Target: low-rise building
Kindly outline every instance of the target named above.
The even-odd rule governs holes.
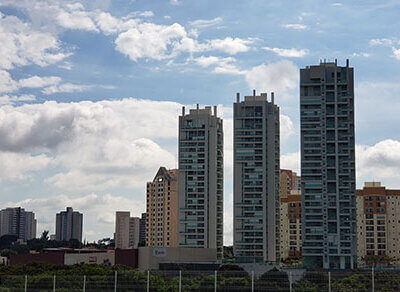
[[[378,182],[366,182],[362,190],[357,190],[356,196],[357,208],[357,222],[358,244],[358,263],[362,265],[365,264],[365,258],[400,258],[400,189],[396,190],[387,189]]]
[[[139,247],[139,263],[138,267],[140,271],[151,270],[156,270],[160,269],[160,264],[183,264],[181,265],[189,264],[208,265],[217,263],[217,249],[207,248],[195,248],[173,247]]]

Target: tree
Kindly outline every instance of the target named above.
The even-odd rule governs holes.
[[[42,233],[41,237],[40,238],[41,241],[43,241],[47,242],[49,239],[49,230],[44,230]]]

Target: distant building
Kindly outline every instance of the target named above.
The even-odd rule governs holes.
[[[309,268],[340,269],[353,269],[357,255],[356,201],[355,152],[354,90],[354,73],[347,59],[346,66],[338,66],[336,62],[323,62],[315,66],[308,66],[300,70],[301,167],[302,200],[302,256],[304,265]]]
[[[0,211],[0,236],[7,235],[17,235],[19,240],[25,241],[36,238],[36,228],[37,224],[34,212],[25,211],[25,209],[20,207],[15,208],[7,208]]]
[[[117,211],[116,214],[115,238],[115,248],[123,249],[127,249],[138,248],[139,243],[140,229],[140,217],[130,217],[130,212],[125,212]]]
[[[190,109],[189,114],[185,113],[185,108],[182,109],[182,114],[179,118],[179,212],[179,232],[178,239],[180,247],[203,248],[217,249],[217,257],[222,259],[223,249],[223,130],[223,120],[217,116],[217,109],[215,105],[213,113],[210,105],[201,110],[197,104],[196,109]]]
[[[234,216],[233,228],[234,238],[234,255],[237,260],[243,262],[277,262],[280,256],[279,230],[280,226],[279,222],[280,212],[279,206],[280,180],[279,174],[280,168],[280,135],[279,108],[274,102],[273,92],[269,102],[266,93],[261,93],[258,97],[254,91],[252,96],[246,96],[242,102],[238,92],[233,114],[234,122]]]
[[[152,182],[147,182],[146,211],[146,246],[173,247],[178,246],[178,169],[167,170],[165,167],[160,167]]]
[[[83,218],[83,214],[75,211],[74,212],[72,207],[67,207],[66,210],[56,214],[56,241],[68,241],[72,239],[75,239],[82,243]]]
[[[359,265],[366,262],[361,259],[371,257],[377,258],[381,257],[400,258],[400,252],[400,189],[394,190],[387,189],[378,182],[366,182],[362,190],[357,190],[356,203],[357,201],[357,212],[358,254],[357,256]]]
[[[301,190],[291,190],[289,195],[281,198],[280,205],[280,255],[281,259],[294,258],[301,258],[301,247],[302,243],[301,234]]]
[[[281,198],[285,198],[290,194],[292,190],[301,190],[301,177],[297,175],[297,173],[291,170],[285,169],[281,169],[280,172],[280,180]]]
[[[139,246],[145,246],[146,244],[146,221],[147,213],[142,213],[140,220],[140,224],[139,241]]]

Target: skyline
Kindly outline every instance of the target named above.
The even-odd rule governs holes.
[[[299,108],[298,77],[300,68],[325,58],[338,59],[338,64],[343,65],[346,58],[350,58],[350,66],[355,67],[357,188],[361,188],[364,181],[380,181],[389,188],[399,188],[396,174],[400,169],[400,135],[394,126],[400,122],[396,109],[400,108],[395,98],[400,92],[399,71],[400,45],[396,30],[399,26],[395,11],[400,1],[390,1],[384,4],[372,1],[349,4],[319,1],[320,6],[304,1],[289,5],[282,3],[260,4],[255,1],[237,2],[230,4],[214,3],[213,12],[208,10],[208,2],[194,3],[183,1],[128,2],[118,1],[84,1],[79,6],[77,1],[51,1],[51,5],[43,1],[17,1],[0,1],[0,38],[9,45],[3,48],[4,59],[0,63],[0,130],[3,138],[0,144],[0,187],[2,208],[19,205],[38,214],[38,234],[44,229],[54,230],[55,213],[70,205],[85,214],[84,237],[91,240],[107,237],[113,232],[115,210],[128,210],[136,217],[145,211],[145,188],[160,166],[177,168],[177,147],[178,117],[181,107],[194,108],[198,102],[201,106],[219,104],[218,111],[224,120],[225,146],[225,202],[224,209],[225,245],[232,242],[232,127],[232,106],[237,91],[248,96],[254,87],[258,93],[274,91],[276,103],[281,109],[281,167],[299,172]],[[156,39],[167,46],[156,46],[154,50],[140,46],[128,51],[122,40],[126,41],[131,49],[132,39],[143,45]],[[147,38],[137,32],[146,33]]]

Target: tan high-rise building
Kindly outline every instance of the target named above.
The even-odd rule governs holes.
[[[281,169],[280,172],[280,182],[281,194],[281,198],[287,198],[292,190],[301,190],[300,182],[301,178],[301,177],[297,175],[297,173],[287,169]]]
[[[146,246],[174,247],[178,246],[178,169],[168,170],[164,167],[160,167],[153,181],[147,183],[146,211],[147,215],[146,220]]]
[[[75,239],[82,243],[83,218],[83,214],[76,211],[73,211],[73,207],[67,207],[66,210],[56,214],[56,241],[68,241],[72,239]]]
[[[380,182],[366,182],[362,190],[357,190],[356,203],[357,201],[357,222],[358,244],[358,264],[364,264],[362,258],[369,257],[381,257],[400,258],[400,190],[389,190],[382,186]]]
[[[280,172],[280,186],[281,190],[280,207],[280,258],[284,260],[288,258],[297,258],[301,257],[301,248],[302,244],[301,229],[301,198],[300,183],[301,177],[291,170],[281,169]]]
[[[139,241],[140,227],[140,218],[136,217],[130,217],[130,212],[117,211],[116,214],[115,242],[115,248],[126,249],[134,248],[138,248]]]

